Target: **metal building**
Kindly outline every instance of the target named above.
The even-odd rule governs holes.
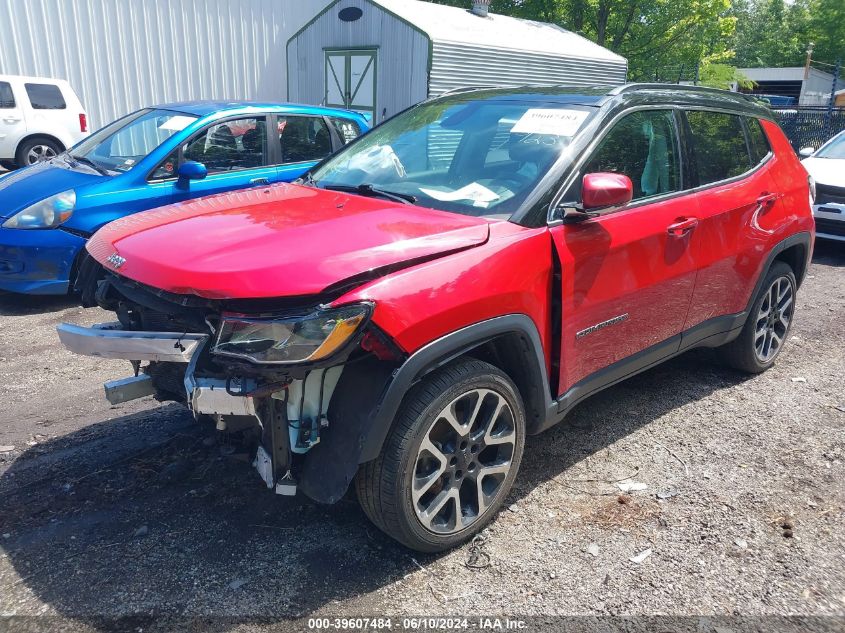
[[[762,97],[785,97],[792,100],[782,105],[796,104],[802,106],[826,106],[829,102],[832,89],[834,85],[834,78],[832,74],[813,68],[806,69],[802,67],[785,67],[781,68],[742,68],[738,71],[756,83],[752,89],[740,89],[741,92],[758,95]],[[837,79],[836,84],[836,89],[845,88],[845,79]],[[772,100],[773,106],[777,103]]]
[[[579,85],[625,83],[628,62],[622,57],[578,35],[554,25],[484,13],[489,0],[476,0],[474,11],[415,0],[335,0],[294,35],[287,44],[288,92],[291,101],[339,106],[373,114],[376,122],[428,97],[461,86],[510,86],[565,83]]]
[[[59,0],[0,0],[0,74],[44,76],[68,80],[83,101],[93,127],[99,127],[133,110],[158,103],[196,99],[252,99],[282,101],[287,98],[285,47],[290,36],[324,6],[328,0]]]

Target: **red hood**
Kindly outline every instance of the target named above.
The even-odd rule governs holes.
[[[239,299],[317,294],[340,281],[377,269],[428,258],[485,243],[489,230],[486,220],[387,201],[283,183],[274,187],[228,193],[177,204],[123,218],[105,226],[92,237],[87,247],[92,256],[109,270],[116,270],[109,258],[115,253],[126,260],[119,267],[120,275],[172,293],[193,294],[212,299]]]

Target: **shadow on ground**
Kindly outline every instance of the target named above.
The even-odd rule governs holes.
[[[74,433],[30,448],[0,478],[0,533],[10,534],[0,542],[25,587],[62,615],[87,621],[92,617],[149,614],[171,617],[229,616],[280,619],[305,616],[334,601],[355,600],[360,614],[370,598],[377,614],[379,597],[367,595],[418,569],[412,557],[424,565],[434,559],[404,550],[368,523],[351,495],[334,506],[320,506],[305,499],[276,496],[264,489],[245,456],[225,455],[209,429],[197,425],[180,406],[172,405],[86,427]],[[577,408],[563,425],[528,441],[523,469],[509,503],[513,503],[540,483],[565,472],[571,466],[675,408],[744,379],[718,366],[709,350],[695,351],[602,393]],[[225,619],[212,619],[204,623],[205,630],[229,630]]]
[[[21,316],[38,314],[57,311],[79,306],[79,301],[76,297],[68,295],[52,296],[25,295],[0,291],[0,316]]]
[[[816,263],[839,267],[845,267],[845,242],[822,239],[817,239],[814,245],[813,262]]]

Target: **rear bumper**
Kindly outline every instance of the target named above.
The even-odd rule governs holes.
[[[121,330],[119,323],[99,324],[89,328],[63,323],[57,326],[58,335],[63,345],[72,352],[82,355],[125,360],[188,363],[200,344],[207,339],[207,334],[162,332],[142,332]]]
[[[845,241],[845,204],[835,203],[822,203],[813,206],[813,213],[816,225],[816,233],[817,237],[834,240]]]
[[[64,294],[68,292],[70,275],[77,255],[86,243],[85,239],[58,229],[30,230],[6,229],[0,227],[0,290],[31,294]]]

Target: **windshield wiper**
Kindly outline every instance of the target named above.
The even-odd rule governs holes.
[[[84,156],[79,156],[71,154],[68,154],[69,157],[78,163],[84,164],[92,168],[102,175],[109,175],[109,172],[99,166],[92,160]]]
[[[413,204],[417,202],[417,198],[410,194],[389,191],[375,187],[371,184],[365,183],[356,186],[348,185],[325,185],[323,188],[330,190],[348,191],[361,195],[373,197],[380,197],[404,204]]]

